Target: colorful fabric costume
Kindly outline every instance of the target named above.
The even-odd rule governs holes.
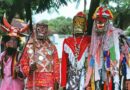
[[[130,49],[129,42],[126,37],[122,35],[121,37],[120,35],[120,69],[119,70],[120,74],[119,72],[120,76],[120,87],[121,85],[120,89],[122,90],[126,89],[124,90],[129,90],[130,88],[130,72],[129,74],[130,66],[130,52],[129,47]]]
[[[33,34],[28,42],[24,52],[23,55],[23,57],[21,59],[21,63],[22,69],[24,73],[24,74],[27,78],[27,86],[28,90],[32,90],[35,86],[35,90],[54,90],[54,86],[55,82],[59,82],[59,61],[57,52],[56,48],[53,44],[49,39],[46,39],[43,43],[43,41],[37,39],[35,35],[37,33],[33,33]],[[33,72],[33,74],[30,74],[30,65],[35,62],[37,67],[36,71]]]
[[[20,55],[17,49],[19,47],[20,39],[19,41],[20,33],[21,33],[27,30],[28,25],[24,27],[20,28],[19,27],[15,27],[9,24],[6,19],[7,18],[3,17],[3,24],[5,25],[0,25],[1,29],[6,32],[8,32],[8,34],[4,36],[3,36],[2,40],[2,44],[5,46],[4,50],[0,55],[1,72],[1,74],[2,80],[0,90],[24,90],[24,76],[23,76],[21,68],[19,63]]]
[[[66,90],[84,90],[84,86],[86,73],[87,60],[88,54],[89,49],[90,41],[91,40],[89,36],[84,36],[86,35],[77,36],[76,38],[75,34],[81,32],[79,33],[83,32],[82,30],[86,29],[86,22],[87,21],[83,22],[82,21],[86,19],[87,18],[83,19],[83,17],[87,17],[82,13],[81,12],[79,13],[75,16],[73,21],[74,25],[74,36],[72,37],[67,38],[64,40],[63,47],[62,57],[61,72],[61,85],[62,87],[66,87]],[[80,19],[81,20],[81,24],[80,21]],[[75,31],[78,30],[77,32]],[[78,24],[77,22],[78,20]]]
[[[101,6],[97,8],[93,16],[94,22],[94,23],[92,31],[92,36],[90,50],[90,55],[92,56],[90,62],[92,62],[94,61],[93,65],[88,67],[88,70],[91,72],[87,75],[86,79],[86,83],[88,86],[89,80],[91,77],[92,73],[94,73],[96,84],[96,89],[101,89],[115,90],[119,90],[119,71],[120,55],[119,38],[119,36],[123,34],[123,31],[120,29],[113,27],[112,23],[111,25],[109,21],[109,20],[113,18],[113,16],[111,12],[108,8]],[[100,86],[105,86],[106,82],[107,83],[107,87],[105,88]],[[112,88],[112,81],[113,81],[114,85]],[[95,67],[92,67],[93,66]],[[113,77],[113,80],[112,79]],[[113,88],[114,87],[114,89]]]
[[[75,52],[75,46],[74,48],[75,42],[73,37],[70,37],[64,40],[63,46],[62,61],[62,73],[61,73],[62,75],[61,80],[62,78],[61,85],[65,87],[66,85],[66,89],[69,90],[83,90],[85,81],[86,70],[85,67],[85,65],[86,67],[85,62],[87,62],[88,52],[88,47],[90,43],[90,37],[85,36],[84,35],[83,40],[82,39],[82,38],[83,37],[76,38],[77,44],[81,43],[80,42],[82,40],[81,45],[80,46],[80,51],[78,57],[78,59],[76,59],[74,54]]]

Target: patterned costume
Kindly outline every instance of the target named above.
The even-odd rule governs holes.
[[[125,36],[120,36],[120,69],[119,70],[120,74],[119,72],[120,76],[120,87],[121,85],[120,89],[122,90],[126,89],[124,90],[129,90],[130,88],[130,72],[129,74],[130,66],[130,49],[129,51],[130,46],[129,42]]]
[[[66,87],[66,90],[84,90],[84,88],[86,68],[88,53],[89,47],[88,49],[90,42],[90,37],[88,36],[83,35],[79,36],[76,37],[76,34],[78,34],[82,32],[83,33],[86,28],[86,18],[85,18],[86,16],[81,12],[80,12],[74,17],[73,21],[74,29],[73,34],[74,32],[74,36],[72,37],[67,38],[64,40],[63,47],[62,57],[61,78],[61,85],[62,87]]]
[[[33,34],[28,42],[26,47],[22,58],[21,61],[22,71],[23,69],[24,74],[27,78],[27,88],[30,90],[34,89],[35,87],[35,90],[54,90],[54,86],[55,82],[59,82],[59,63],[58,56],[56,48],[47,37],[44,41],[42,40],[37,39],[36,32],[36,30],[35,30]],[[41,31],[39,30],[47,29],[47,25],[39,24],[37,24],[36,28],[37,30]],[[32,63],[36,63],[37,69],[32,73],[34,74],[30,74],[30,67]]]
[[[119,84],[120,86],[119,79],[119,70],[120,56],[120,52],[119,39],[120,35],[123,35],[123,31],[120,29],[113,27],[113,25],[108,21],[110,20],[114,17],[113,16],[110,10],[104,6],[101,6],[97,8],[93,16],[94,22],[94,23],[92,31],[92,36],[90,50],[91,59],[90,57],[90,63],[93,63],[93,65],[88,67],[88,71],[90,71],[86,78],[86,85],[88,85],[89,81],[89,80],[91,77],[91,76],[93,72],[95,77],[94,77],[96,84],[95,83],[96,90],[102,89],[104,90],[108,89],[109,90],[119,90]],[[113,82],[114,84],[111,83]]]
[[[2,30],[8,32],[8,34],[4,36],[3,35],[2,42],[2,43],[4,46],[5,47],[3,52],[0,55],[1,72],[1,74],[2,80],[0,90],[24,90],[24,80],[23,82],[24,77],[22,73],[22,71],[19,63],[19,59],[20,55],[17,49],[18,49],[20,42],[19,34],[24,31],[27,30],[28,25],[22,28],[15,27],[10,25],[4,17],[3,20],[3,24],[5,24],[0,26]]]

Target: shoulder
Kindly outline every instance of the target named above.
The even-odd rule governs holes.
[[[90,40],[91,40],[91,36],[87,35],[86,34],[85,39]]]
[[[73,37],[69,37],[64,39],[64,43],[71,42],[75,39]]]

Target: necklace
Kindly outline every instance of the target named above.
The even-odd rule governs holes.
[[[77,62],[80,51],[80,46],[84,38],[84,35],[83,35],[78,45],[75,35],[74,37],[74,41],[75,43],[74,44],[75,50],[74,54],[75,58],[75,65],[73,66],[77,67]]]

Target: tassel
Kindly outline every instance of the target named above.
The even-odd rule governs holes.
[[[91,90],[95,90],[95,84],[94,75],[94,71],[91,78]]]
[[[126,76],[127,72],[126,65],[126,57],[124,55],[122,63],[122,72],[123,76]]]
[[[116,59],[116,57],[115,46],[114,46],[110,48],[110,59],[113,61],[117,60]]]
[[[110,54],[108,50],[107,53],[106,60],[107,64],[107,68],[110,68]]]
[[[90,60],[90,64],[89,62],[90,67],[92,67],[93,69],[94,65],[95,61],[94,63],[94,57],[92,56]]]
[[[96,51],[96,53],[95,57],[98,64],[99,66],[100,64],[100,60],[101,48],[100,42],[99,41],[98,47]]]

